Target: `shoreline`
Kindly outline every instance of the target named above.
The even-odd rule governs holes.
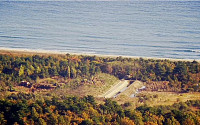
[[[108,55],[87,53],[81,53],[67,52],[63,52],[52,50],[54,51],[48,50],[40,50],[26,49],[8,48],[4,48],[0,47],[0,54],[11,54],[15,55],[13,54],[29,55],[33,55],[37,54],[44,55],[65,55],[67,54],[81,56],[79,55],[88,56],[92,56],[105,57],[116,58],[118,57],[127,58],[140,59],[138,58],[146,59],[161,60],[178,61],[187,61],[191,62],[195,60],[195,61],[200,62],[200,59],[197,60],[193,59],[183,59],[167,58],[151,57],[146,57],[132,56],[116,55]]]

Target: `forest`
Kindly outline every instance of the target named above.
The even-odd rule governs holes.
[[[29,55],[18,56],[12,55],[6,55],[0,54],[0,79],[1,83],[0,90],[4,90],[5,86],[14,86],[18,84],[24,80],[34,83],[36,83],[38,79],[53,77],[55,76],[60,77],[67,79],[77,79],[75,78],[88,79],[95,74],[101,72],[113,75],[120,79],[139,80],[146,82],[150,84],[154,81],[169,81],[168,87],[170,92],[172,89],[169,88],[180,88],[173,91],[182,92],[199,92],[200,90],[199,83],[200,79],[200,64],[196,61],[191,62],[187,61],[181,61],[159,60],[148,59],[138,58],[140,59],[117,57],[118,58],[103,57],[93,56],[71,55],[70,54],[54,56],[36,55],[31,56]]]
[[[65,97],[61,100],[55,97],[49,100],[37,100],[33,101],[29,99],[29,96],[19,93],[7,97],[6,99],[0,100],[0,124],[3,125],[19,125],[17,124],[24,125],[70,125],[68,124],[77,125],[77,124],[84,125],[200,125],[200,100],[177,103],[171,106],[163,106],[149,107],[146,105],[141,106],[134,109],[125,110],[119,105],[114,101],[109,100],[111,99],[106,99],[104,104],[97,104],[93,96],[87,96],[82,98],[76,97]]]
[[[147,105],[141,105],[133,109],[125,108],[130,105],[130,101],[121,105],[111,99],[104,99],[102,103],[98,103],[95,97],[91,95],[80,97],[70,95],[54,96],[50,96],[42,98],[38,98],[33,92],[16,92],[12,87],[19,86],[22,81],[26,81],[37,86],[39,80],[47,78],[51,78],[55,77],[59,79],[64,79],[68,81],[78,80],[79,82],[91,79],[95,74],[102,73],[117,77],[118,79],[139,80],[145,82],[150,85],[156,82],[160,84],[167,82],[167,91],[173,91],[179,93],[200,92],[199,82],[200,84],[200,64],[196,61],[180,61],[160,60],[146,59],[140,58],[106,57],[75,55],[65,54],[67,55],[23,55],[1,54],[0,59],[0,125],[69,125],[74,125],[78,124],[83,125],[200,125],[200,100],[189,100],[185,102],[178,102],[171,105],[163,105],[151,107]],[[65,83],[69,85],[74,83]],[[76,84],[73,86],[77,86],[80,84]],[[179,88],[177,89],[170,89],[172,88]]]

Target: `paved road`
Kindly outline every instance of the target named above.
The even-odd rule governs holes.
[[[128,80],[121,80],[119,83],[114,86],[103,95],[103,97],[107,98],[111,98],[112,97],[122,90],[122,89],[126,88],[129,84]]]

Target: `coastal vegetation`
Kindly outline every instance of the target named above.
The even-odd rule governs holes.
[[[20,54],[4,53],[0,55],[0,125],[7,125],[17,124],[24,125],[65,125],[74,124],[89,125],[95,124],[131,125],[196,125],[200,124],[200,86],[200,64],[196,61],[180,61],[136,58],[114,57],[109,57],[62,54]],[[138,94],[133,98],[127,97],[121,94],[117,98],[105,99],[99,96],[121,79],[133,81],[138,80],[145,84],[145,90]]]
[[[28,81],[32,83],[37,83],[37,80],[45,78],[56,77],[67,79],[76,79],[88,81],[93,76],[98,73],[104,73],[112,75],[120,79],[124,79],[139,80],[146,82],[148,86],[151,84],[155,86],[158,85],[158,87],[164,83],[159,83],[155,81],[167,81],[165,89],[162,91],[174,91],[179,92],[200,91],[199,83],[200,79],[200,64],[196,61],[191,62],[187,61],[178,61],[162,60],[144,59],[140,58],[138,59],[117,57],[117,58],[104,57],[90,56],[74,55],[66,54],[68,55],[50,56],[44,56],[35,55],[31,56],[27,55],[22,56],[0,55],[0,71],[1,89],[3,89],[4,85],[11,86],[17,85],[24,80]],[[153,91],[158,89],[152,88],[152,92]],[[78,86],[79,81],[76,85]]]

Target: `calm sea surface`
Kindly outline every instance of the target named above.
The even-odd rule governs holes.
[[[168,1],[147,2],[143,1],[139,2],[115,2],[72,2],[44,2],[0,2],[0,49],[4,48],[21,49],[42,50],[46,50],[64,52],[85,53],[94,54],[117,55],[148,57],[174,58],[189,59],[200,59],[200,1],[192,2],[166,2]]]

